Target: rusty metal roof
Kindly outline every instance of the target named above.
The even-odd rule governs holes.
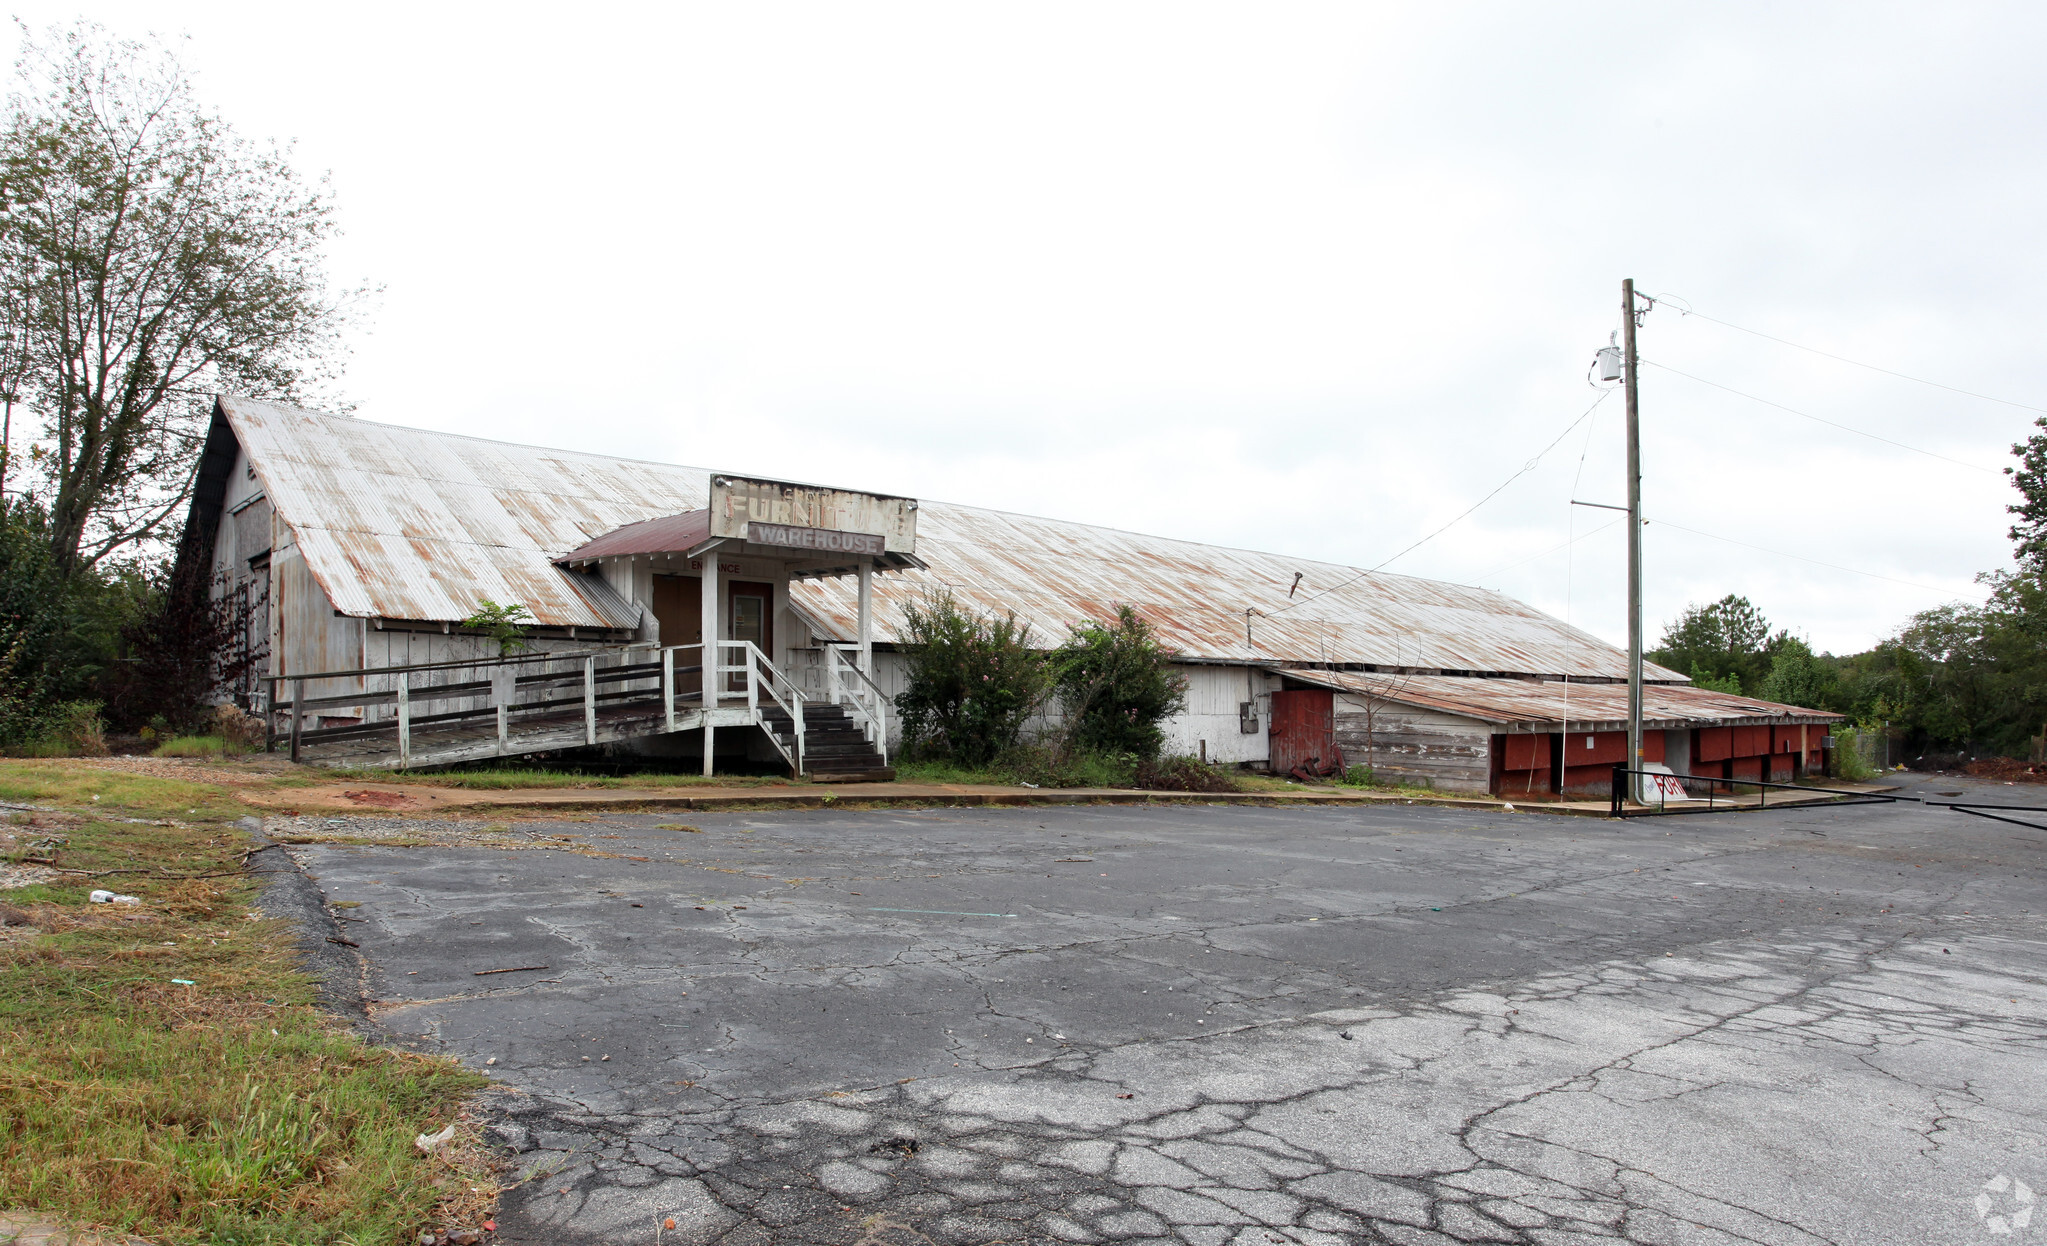
[[[711,512],[706,508],[631,523],[596,538],[565,555],[563,561],[574,562],[621,556],[688,552],[710,540]]]
[[[1589,730],[1623,729],[1628,717],[1628,691],[1625,684],[1584,684],[1521,679],[1383,675],[1365,672],[1289,669],[1280,672],[1290,679],[1400,704],[1423,707],[1475,718],[1500,728],[1534,731]],[[1841,716],[1688,685],[1644,684],[1644,727],[1663,729],[1736,724],[1823,724],[1844,721]]]
[[[538,449],[318,413],[271,403],[224,396],[219,406],[246,451],[278,516],[290,526],[316,579],[343,615],[454,622],[471,616],[482,599],[524,604],[542,626],[637,627],[640,611],[594,578],[556,567],[551,559],[627,522],[705,506],[706,476],[701,471],[560,450]]]
[[[877,640],[896,640],[901,605],[944,587],[978,610],[1015,612],[1046,646],[1062,640],[1068,626],[1131,605],[1189,660],[1260,664],[1335,662],[1443,670],[1625,678],[1626,653],[1579,629],[1493,590],[927,500],[919,505],[918,556],[927,566],[875,578]],[[516,445],[226,397],[220,407],[251,456],[278,514],[297,534],[313,572],[343,614],[453,621],[470,616],[481,599],[524,603],[542,625],[628,627],[553,561],[622,526],[707,506],[708,470]],[[857,630],[855,586],[843,579],[792,584],[792,599],[826,633],[850,640]],[[1648,679],[1682,681],[1681,674],[1650,665]]]
[[[919,553],[930,569],[876,579],[877,639],[893,639],[901,605],[941,586],[982,611],[1012,611],[1031,624],[1041,643],[1057,643],[1070,624],[1112,616],[1117,603],[1129,604],[1187,659],[1242,663],[1336,662],[1464,672],[1549,674],[1596,678],[1626,678],[1626,652],[1500,592],[1408,576],[1368,573],[1346,566],[925,500],[921,505]],[[805,587],[799,599],[810,613],[842,638],[854,633],[857,605],[851,585],[825,582]],[[1647,663],[1646,678],[1682,682],[1681,674]],[[1297,571],[1303,579],[1289,598]]]

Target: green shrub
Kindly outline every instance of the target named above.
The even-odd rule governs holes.
[[[1863,756],[1860,749],[1862,733],[1858,728],[1843,724],[1834,728],[1832,756],[1833,777],[1856,782],[1867,780],[1875,776],[1876,770]]]
[[[528,608],[518,603],[502,605],[484,597],[476,612],[461,622],[460,626],[481,631],[490,639],[499,645],[501,657],[508,657],[518,651],[530,648],[530,625],[534,620]]]
[[[1235,792],[1241,787],[1230,774],[1193,756],[1175,755],[1154,760],[1141,761],[1135,766],[1134,786],[1144,789],[1212,793]]]
[[[1347,767],[1340,781],[1343,785],[1362,788],[1377,786],[1372,767],[1364,765],[1354,764]]]
[[[90,701],[66,701],[35,707],[13,719],[16,730],[13,741],[4,747],[9,756],[40,758],[79,756],[103,756],[108,753],[99,703]]]
[[[940,590],[902,608],[906,688],[895,698],[903,728],[906,756],[945,759],[970,768],[982,766],[1019,745],[1025,725],[1043,707],[1051,677],[1045,655],[1031,648],[1029,627],[1012,613],[999,617],[982,614],[960,604],[949,592]]]
[[[1051,657],[1065,723],[1063,745],[1066,752],[1124,754],[1143,759],[1157,758],[1164,739],[1162,724],[1186,708],[1187,680],[1172,669],[1173,651],[1160,642],[1151,628],[1129,605],[1118,605],[1114,622],[1090,621],[1073,627],[1067,640]]]

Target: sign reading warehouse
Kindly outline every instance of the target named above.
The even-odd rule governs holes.
[[[749,522],[746,528],[745,539],[752,543],[797,549],[876,556],[885,552],[887,539],[880,535],[759,522]]]

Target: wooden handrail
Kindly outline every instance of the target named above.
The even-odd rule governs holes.
[[[683,645],[657,646],[642,644],[609,646],[587,649],[527,653],[497,657],[319,672],[278,674],[258,677],[272,685],[283,681],[350,678],[421,671],[456,669],[481,666],[497,666],[538,662],[580,660],[587,657],[644,650],[678,651],[701,648],[701,642]]]

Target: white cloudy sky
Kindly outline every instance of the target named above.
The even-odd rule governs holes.
[[[302,164],[331,173],[346,228],[333,271],[386,288],[348,369],[346,392],[369,419],[899,492],[1372,566],[1446,522],[1515,472],[1593,402],[1585,367],[1615,324],[1622,276],[1708,314],[1816,348],[2043,408],[2043,7],[2023,5],[1087,4],[246,5],[106,3],[83,12],[123,33],[182,34],[202,91],[243,133],[295,140]],[[1649,367],[1643,393],[1650,635],[1687,603],[1738,591],[1824,648],[1862,649],[1916,610],[1975,594],[1974,573],[2006,564],[2003,461],[2036,413],[1883,376],[1678,314],[1672,301],[1648,316],[1642,350],[1655,363],[1992,472],[1914,454]],[[1502,495],[1392,569],[1502,588],[1618,641],[1624,634],[1622,527],[1567,500],[1621,501],[1621,403],[1617,396]],[[37,28],[81,10],[27,3],[13,11]]]

